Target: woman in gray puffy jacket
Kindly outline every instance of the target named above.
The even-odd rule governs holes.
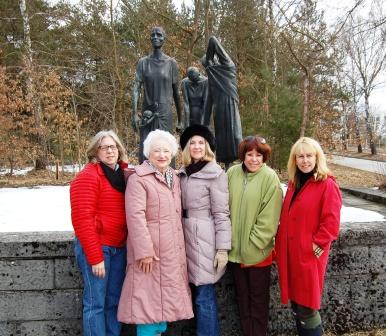
[[[228,185],[227,176],[223,169],[216,163],[214,154],[216,147],[215,139],[208,127],[200,125],[193,125],[185,129],[180,139],[180,145],[183,150],[182,154],[183,166],[180,171],[183,212],[183,224],[185,239],[188,268],[189,281],[193,286],[196,321],[196,336],[219,336],[218,308],[214,284],[221,278],[225,271],[225,267],[228,261],[228,252],[231,248],[231,226],[229,217],[228,194]]]

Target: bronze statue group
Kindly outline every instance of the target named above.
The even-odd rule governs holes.
[[[292,146],[288,162],[288,187],[283,201],[283,191],[277,173],[266,164],[272,151],[266,139],[256,134],[242,138],[235,65],[219,41],[214,36],[209,39],[206,53],[201,61],[206,71],[207,78],[194,67],[189,68],[181,86],[184,103],[184,115],[180,109],[177,62],[162,52],[166,33],[160,26],[151,30],[152,54],[138,61],[132,96],[132,126],[140,135],[139,165],[128,169],[126,151],[117,135],[112,131],[101,131],[94,136],[87,151],[89,162],[70,184],[72,219],[75,234],[75,256],[84,280],[83,303],[83,335],[88,336],[117,336],[121,334],[121,323],[136,324],[137,336],[155,336],[166,332],[168,322],[195,318],[196,336],[221,336],[218,313],[223,308],[217,304],[215,285],[225,273],[227,266],[233,276],[242,334],[246,336],[267,336],[270,294],[270,277],[272,264],[277,263],[282,304],[290,302],[298,335],[317,336],[324,334],[319,312],[326,268],[331,243],[338,237],[342,201],[339,188],[327,166],[325,156],[319,143],[312,138],[302,137]],[[172,134],[172,104],[174,100],[177,112],[177,129],[183,131],[178,140]],[[180,146],[182,166],[177,170],[172,166]],[[141,94],[143,98],[142,114],[137,111]],[[213,113],[214,133],[208,128]],[[222,169],[218,162],[224,163],[227,170]]]

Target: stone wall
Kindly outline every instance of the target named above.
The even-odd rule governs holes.
[[[71,233],[0,233],[0,336],[23,335],[35,336],[56,335],[81,335],[81,310],[82,284],[73,255]],[[386,326],[386,222],[362,223],[343,224],[339,240],[333,244],[323,300],[322,317],[326,328],[339,334],[349,330],[369,329]],[[220,309],[220,319],[223,336],[240,335],[234,292],[231,276],[227,274],[217,286]],[[276,270],[272,271],[273,284],[271,290],[270,335],[290,335],[294,326],[289,309],[281,305],[277,283]],[[192,320],[170,324],[167,335],[193,335],[194,324]],[[123,335],[135,335],[133,326],[125,326]]]

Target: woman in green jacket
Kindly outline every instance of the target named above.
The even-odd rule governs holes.
[[[256,136],[248,136],[240,143],[238,156],[242,163],[234,166],[228,170],[229,191],[229,200],[232,228],[232,249],[229,254],[230,267],[233,273],[240,316],[241,327],[245,336],[265,336],[267,332],[269,304],[270,273],[274,250],[274,240],[280,215],[282,200],[282,192],[277,174],[265,164],[272,150],[263,137]]]

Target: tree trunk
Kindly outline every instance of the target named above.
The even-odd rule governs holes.
[[[194,0],[194,17],[193,30],[191,34],[191,40],[189,44],[189,48],[187,49],[186,66],[186,70],[192,63],[192,59],[194,47],[197,41],[198,32],[199,26],[199,18],[201,10],[201,0]],[[205,8],[205,19],[207,18],[206,7]]]
[[[376,147],[374,142],[373,135],[372,127],[370,119],[369,102],[369,95],[366,91],[364,96],[365,98],[365,116],[367,135],[371,152],[372,156],[376,154]]]
[[[303,104],[303,108],[302,119],[300,129],[300,137],[304,137],[306,128],[309,110],[309,80],[308,75],[307,73],[304,77],[303,82],[303,98],[304,100]]]
[[[10,171],[9,176],[13,176],[14,166],[14,160],[10,157],[8,157],[8,159],[10,166]]]
[[[211,5],[212,0],[204,0],[205,24],[205,42],[207,43],[209,39],[209,38],[212,34],[213,30],[212,28],[213,24],[212,15],[212,3]]]
[[[363,151],[361,143],[360,131],[359,124],[359,118],[357,114],[356,107],[355,109],[355,138],[356,140],[358,153],[362,153]]]
[[[30,35],[30,28],[29,19],[26,6],[26,0],[20,0],[20,10],[23,21],[24,39],[26,72],[27,76],[26,83],[27,97],[27,101],[31,104],[31,108],[33,112],[35,121],[36,135],[37,141],[40,148],[40,152],[37,157],[35,161],[35,170],[42,170],[46,168],[47,162],[47,149],[45,137],[42,133],[41,121],[41,117],[42,111],[40,102],[36,95],[36,91],[34,86],[33,75],[33,68],[32,45]]]
[[[80,125],[78,118],[77,109],[77,105],[75,99],[74,90],[72,90],[72,97],[71,95],[72,101],[72,106],[73,110],[76,120],[76,131],[77,149],[76,147],[77,155],[77,162],[80,171],[80,169],[82,165],[82,161],[81,148],[80,149],[81,144]]]

